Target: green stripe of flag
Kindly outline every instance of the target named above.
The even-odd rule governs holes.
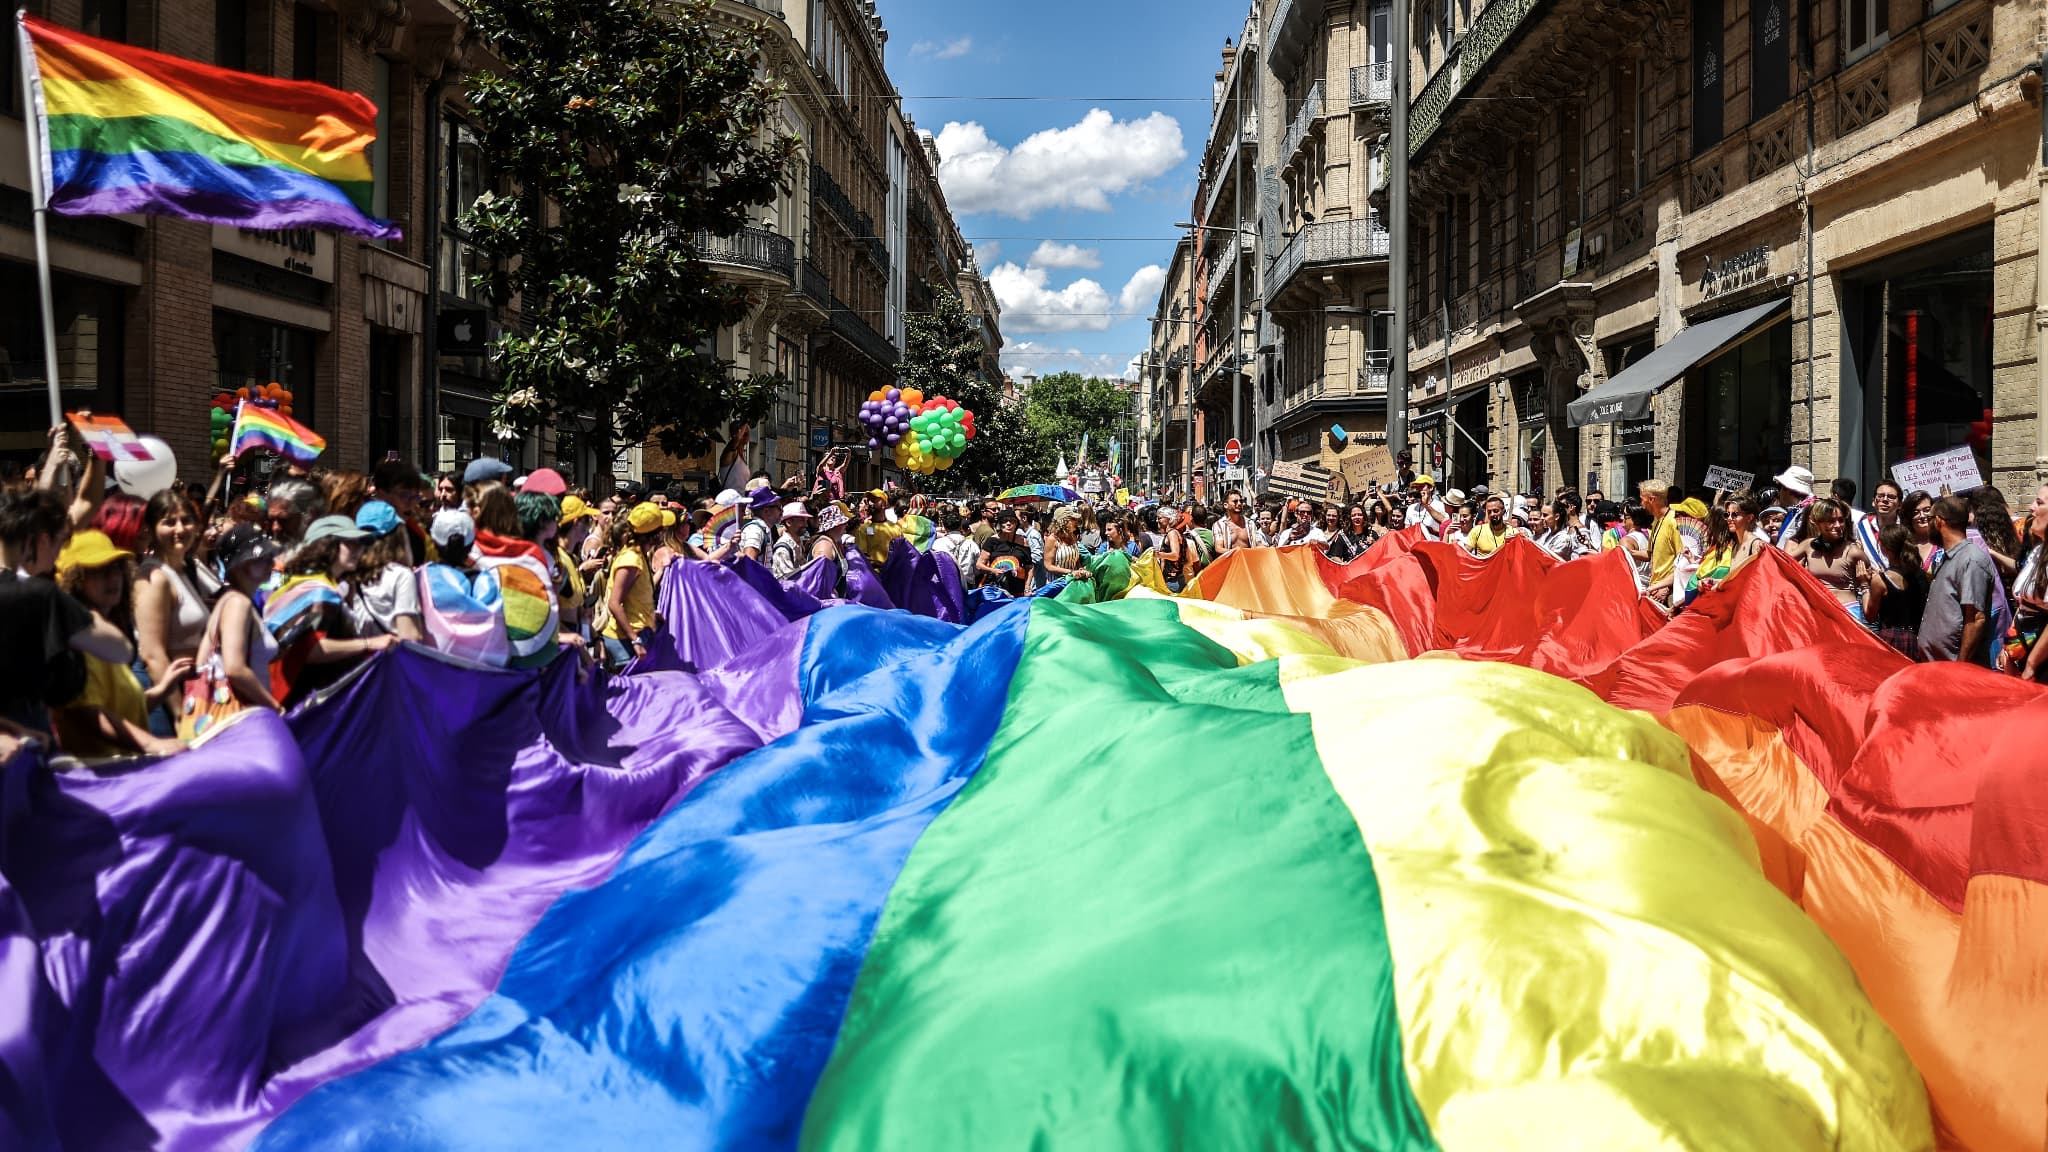
[[[1274,661],[1240,668],[1226,651],[1182,625],[1170,601],[1115,604],[1115,611],[1038,602],[1001,726],[979,775],[922,836],[892,892],[867,954],[836,1049],[808,1110],[802,1146],[946,1150],[1001,1148],[1429,1148],[1434,1144],[1406,1078],[1377,880],[1357,826],[1325,777],[1306,716],[1289,714]]]
[[[242,140],[221,136],[182,119],[167,116],[99,117],[71,114],[49,118],[49,141],[52,152],[80,150],[109,155],[133,153],[187,153],[206,157],[224,164],[304,172],[333,184],[366,213],[372,200],[372,180],[338,180],[321,172],[317,163],[307,167],[280,162]]]

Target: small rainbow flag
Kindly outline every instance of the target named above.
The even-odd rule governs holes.
[[[368,150],[375,137],[375,105],[366,97],[314,83],[282,80],[227,70],[82,34],[23,15],[18,27],[40,135],[44,189],[50,209],[65,215],[148,213],[253,229],[321,228],[389,239],[401,235],[397,226],[371,217],[372,173]]]
[[[310,466],[325,449],[326,443],[323,437],[279,411],[243,400],[238,406],[236,421],[229,440],[228,453],[238,455],[250,449],[261,449],[274,452],[295,463]]]

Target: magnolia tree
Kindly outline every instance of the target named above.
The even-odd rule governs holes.
[[[907,347],[897,372],[898,387],[916,389],[926,396],[945,395],[975,413],[976,435],[948,470],[912,480],[917,487],[945,491],[993,492],[1012,485],[1042,481],[1050,475],[1054,462],[1050,443],[1031,427],[1022,404],[1004,403],[1002,383],[984,380],[981,370],[983,348],[978,328],[956,294],[943,290],[936,292],[929,312],[911,314],[907,320]]]
[[[779,131],[780,89],[759,70],[760,35],[717,18],[711,0],[468,0],[470,19],[499,64],[471,78],[468,90],[483,131],[483,153],[497,188],[478,197],[463,219],[479,247],[495,259],[482,285],[498,303],[517,297],[524,325],[499,337],[491,351],[501,379],[494,416],[501,436],[553,425],[563,413],[593,418],[598,444],[656,442],[678,456],[704,452],[729,423],[763,418],[783,380],[769,373],[743,377],[713,351],[717,329],[744,321],[750,304],[743,288],[717,279],[696,248],[697,235],[731,235],[748,221],[748,208],[773,201],[798,142]]]

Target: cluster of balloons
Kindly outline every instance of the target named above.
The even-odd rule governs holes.
[[[912,417],[909,431],[897,444],[897,463],[908,471],[925,474],[949,468],[975,434],[973,413],[961,407],[957,402],[941,396],[936,396],[923,403],[921,412]]]
[[[246,401],[276,410],[286,417],[293,415],[293,397],[290,390],[275,382],[253,387],[243,386],[232,391],[222,390],[212,397],[209,434],[212,458],[216,463],[226,454],[239,402]]]
[[[861,404],[858,420],[869,429],[869,448],[878,448],[884,443],[896,445],[909,430],[911,418],[921,410],[923,398],[918,389],[901,389],[893,388],[873,390],[868,399]]]
[[[974,415],[954,401],[938,395],[927,400],[918,389],[876,389],[862,404],[857,418],[870,431],[869,447],[893,446],[894,462],[906,470],[927,475],[950,467],[974,435]]]

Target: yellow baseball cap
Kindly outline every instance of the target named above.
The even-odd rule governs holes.
[[[60,553],[57,566],[60,572],[95,569],[133,557],[133,553],[116,547],[103,531],[87,530],[75,533]]]
[[[565,525],[580,519],[597,517],[600,513],[579,496],[571,494],[561,498],[559,523]]]
[[[633,532],[642,534],[653,532],[661,528],[673,526],[676,522],[676,515],[651,503],[644,502],[634,506],[628,514],[628,525]]]

